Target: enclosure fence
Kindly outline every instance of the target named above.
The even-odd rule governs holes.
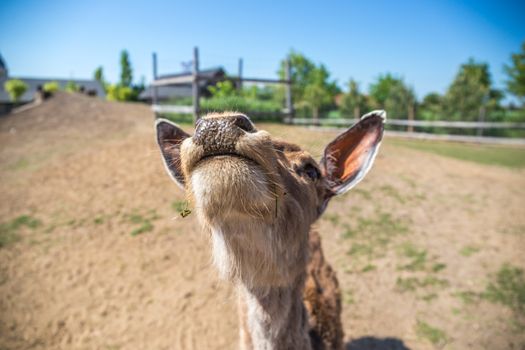
[[[204,80],[217,82],[227,80],[235,82],[241,87],[244,82],[254,83],[281,84],[285,86],[285,106],[281,111],[284,120],[289,120],[293,119],[294,115],[291,86],[292,86],[291,75],[291,68],[289,60],[285,60],[285,79],[278,79],[256,78],[243,77],[243,61],[239,58],[238,76],[231,76],[216,78],[200,75],[199,66],[199,51],[197,46],[193,49],[192,74],[169,77],[158,77],[157,55],[153,52],[153,81],[151,85],[153,89],[152,104],[152,110],[156,113],[177,113],[192,114],[195,122],[199,118],[200,112],[200,94],[199,81]],[[167,86],[188,85],[189,83],[192,87],[192,105],[188,106],[159,104],[157,96],[157,87],[162,86]]]
[[[415,120],[387,119],[387,124],[394,126],[403,126],[407,127],[407,131],[386,131],[387,135],[399,137],[434,140],[466,142],[509,145],[525,145],[525,138],[513,138],[501,137],[483,136],[483,130],[490,129],[521,129],[525,130],[525,123],[499,122],[478,122],[456,121],[431,121]],[[353,119],[322,119],[315,123],[313,119],[305,118],[294,118],[291,123],[297,125],[304,125],[327,130],[340,130],[356,123],[359,120]],[[436,127],[456,129],[472,129],[477,130],[477,136],[446,134],[439,134],[424,132],[414,132],[412,127]]]

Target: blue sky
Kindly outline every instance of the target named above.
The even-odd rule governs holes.
[[[505,0],[493,1],[451,1],[447,0],[395,1],[234,1],[54,1],[0,0],[0,52],[6,61],[12,76],[70,78],[90,78],[97,65],[103,65],[108,80],[117,81],[119,72],[118,57],[122,49],[128,49],[137,80],[142,76],[151,80],[151,52],[158,52],[160,74],[181,70],[181,62],[191,60],[193,45],[200,48],[202,67],[223,65],[228,71],[235,72],[238,57],[243,57],[245,76],[275,77],[279,61],[292,49],[302,52],[316,62],[324,63],[343,89],[351,76],[365,89],[381,73],[390,72],[403,77],[416,91],[419,97],[431,91],[444,92],[462,63],[470,57],[489,63],[495,86],[502,88],[504,79],[502,67],[525,39],[525,2]]]

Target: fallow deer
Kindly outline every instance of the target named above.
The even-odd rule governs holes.
[[[357,184],[371,168],[382,139],[386,115],[385,111],[374,111],[362,117],[358,123],[341,134],[328,144],[319,163],[297,145],[272,138],[268,132],[256,129],[247,116],[233,112],[206,115],[197,121],[195,133],[191,136],[168,120],[160,119],[156,121],[157,139],[166,169],[173,180],[187,192],[200,222],[211,239],[214,264],[222,277],[234,283],[238,293],[238,306],[240,318],[240,343],[242,349],[342,349],[344,345],[341,318],[341,297],[337,278],[331,267],[324,259],[318,234],[311,226],[325,210],[331,198],[347,191]]]

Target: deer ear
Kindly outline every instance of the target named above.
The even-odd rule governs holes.
[[[177,125],[166,119],[157,119],[156,124],[157,142],[160,149],[165,167],[170,176],[180,187],[184,188],[185,182],[181,167],[180,148],[183,141],[191,136],[185,132]]]
[[[327,180],[330,196],[344,193],[353,187],[362,180],[371,167],[378,151],[382,139],[386,117],[386,112],[382,110],[377,110],[369,113],[361,117],[360,121],[337,137],[325,148],[324,155],[321,161],[321,168],[324,176]]]

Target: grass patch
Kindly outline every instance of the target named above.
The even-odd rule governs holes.
[[[440,263],[434,263],[431,268],[431,271],[436,273],[446,268],[446,264]]]
[[[474,254],[480,251],[480,248],[473,246],[465,246],[460,250],[460,254],[465,257],[469,257]]]
[[[476,303],[479,299],[479,294],[472,291],[462,291],[458,292],[453,294],[453,295],[458,298],[465,304],[472,304]]]
[[[394,218],[388,213],[380,213],[372,218],[358,218],[356,225],[352,226],[348,225],[343,237],[349,239],[353,240],[352,246],[347,252],[347,254],[356,257],[365,257],[369,260],[376,257],[380,257],[385,254],[386,248],[394,237],[408,232],[408,227],[405,223],[398,219]]]
[[[152,231],[154,228],[152,221],[158,219],[158,217],[155,211],[151,210],[147,215],[143,215],[136,213],[130,214],[126,216],[127,220],[136,226],[130,233],[133,236],[135,236]]]
[[[138,227],[131,231],[131,235],[134,236],[142,234],[148,232],[152,231],[154,227],[152,223],[148,220],[146,220]]]
[[[93,219],[93,223],[96,225],[100,225],[104,223],[105,220],[104,219],[102,216],[98,216],[100,217],[97,217]]]
[[[429,293],[431,294],[427,294],[421,297],[421,300],[423,300],[427,302],[431,302],[432,300],[437,299],[438,295],[435,293]]]
[[[501,232],[504,234],[513,235],[525,235],[525,226],[514,226],[512,227],[503,229]]]
[[[400,174],[402,175],[399,175],[399,178],[409,185],[412,189],[415,189],[417,186],[416,181],[414,181],[414,179],[408,176],[404,175]]]
[[[401,292],[414,291],[420,288],[440,288],[448,286],[449,284],[448,280],[438,278],[433,276],[427,276],[423,278],[412,277],[404,278],[399,277],[396,281],[396,289]]]
[[[372,264],[369,264],[365,266],[361,271],[364,273],[376,270],[377,268],[376,266]]]
[[[23,227],[26,227],[31,229],[35,229],[41,226],[41,221],[35,218],[28,215],[22,215],[6,223],[0,224],[0,248],[4,247],[10,244],[17,242],[19,239],[18,231]]]
[[[492,165],[503,166],[513,168],[521,168],[525,167],[525,150],[521,148],[483,145],[468,144],[448,142],[432,141],[410,140],[390,139],[390,143],[394,145],[410,148],[447,157],[488,165]]]
[[[338,226],[340,222],[340,216],[337,214],[328,214],[328,213],[324,215],[324,218],[330,221],[334,226]]]
[[[419,271],[424,270],[426,265],[427,259],[427,251],[423,249],[418,249],[410,243],[406,243],[401,246],[402,254],[406,257],[410,259],[409,263],[400,267],[401,269],[411,271]]]
[[[384,235],[390,236],[407,233],[409,228],[400,220],[394,218],[388,213],[380,213],[377,218],[373,219],[359,219],[359,225],[358,229],[362,229],[364,231],[374,231],[377,235],[384,231]]]
[[[173,201],[171,205],[172,209],[176,211],[178,213],[182,212],[183,210],[187,209],[188,205],[189,204],[185,201]]]
[[[360,188],[354,188],[352,191],[352,193],[355,193],[361,195],[364,199],[371,200],[372,198],[372,196],[370,192],[362,189]]]
[[[343,299],[344,303],[350,305],[355,303],[355,299],[354,294],[352,291],[348,290],[346,291],[345,291],[343,295]]]
[[[417,290],[415,289],[420,285],[419,280],[415,277],[404,278],[398,277],[396,281],[396,289],[402,292],[413,291]]]
[[[357,232],[351,229],[353,228],[349,227],[351,226],[345,225],[345,231],[343,232],[342,237],[346,239],[350,239],[355,237],[357,236]]]
[[[489,283],[482,295],[482,297],[492,302],[499,303],[508,306],[516,313],[525,316],[525,279],[523,269],[506,264],[500,268],[495,277],[495,280]]]
[[[400,270],[413,271],[426,271],[436,273],[446,268],[446,264],[441,263],[435,261],[435,258],[428,258],[428,254],[427,250],[416,248],[413,244],[409,242],[405,242],[398,247],[398,253],[402,256],[409,259],[408,263],[403,265],[399,265],[398,268]]]
[[[392,198],[396,199],[399,203],[403,204],[407,203],[405,199],[400,193],[397,189],[389,185],[384,185],[379,188],[384,194]]]
[[[420,337],[426,339],[435,345],[444,345],[448,338],[444,331],[432,326],[427,323],[423,321],[418,320],[416,326],[416,334]]]
[[[30,163],[26,158],[19,158],[15,163],[11,164],[8,168],[10,170],[21,170],[26,169],[29,167]]]
[[[357,256],[364,256],[362,255],[370,256],[373,254],[374,250],[373,246],[369,244],[363,243],[353,243],[348,253],[348,255]]]

